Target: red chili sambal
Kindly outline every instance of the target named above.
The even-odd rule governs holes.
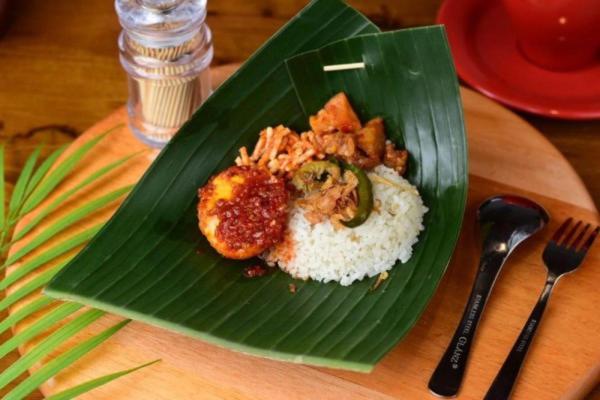
[[[271,175],[268,171],[255,168],[233,166],[213,177],[199,192],[200,200],[198,210],[201,230],[215,249],[226,257],[236,259],[247,259],[255,256],[283,240],[287,219],[287,212],[289,196],[284,180]]]

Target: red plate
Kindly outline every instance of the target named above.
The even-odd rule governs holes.
[[[437,21],[445,25],[458,74],[465,82],[490,97],[512,107],[548,117],[579,120],[600,118],[600,59],[587,68],[565,72],[555,72],[538,67],[527,60],[518,49],[508,16],[499,0],[446,0],[439,11]]]

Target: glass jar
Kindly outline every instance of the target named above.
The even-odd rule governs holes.
[[[206,98],[211,94],[209,66],[213,57],[212,37],[210,29],[205,23],[206,9],[206,0],[115,0],[115,6],[123,30],[119,37],[120,60],[128,75],[129,97],[127,106],[130,126],[134,134],[145,143],[153,147],[163,147]]]

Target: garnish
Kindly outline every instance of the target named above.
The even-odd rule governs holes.
[[[373,198],[371,181],[365,172],[360,168],[348,163],[340,162],[343,168],[353,173],[358,180],[357,193],[358,199],[357,208],[354,217],[348,221],[339,221],[347,227],[353,228],[362,225],[367,220],[373,209]]]
[[[411,185],[405,185],[399,184],[396,182],[390,180],[380,175],[374,174],[369,174],[369,178],[373,181],[387,185],[398,189],[402,191],[407,191],[412,193],[419,196],[419,192]]]
[[[377,290],[384,281],[389,277],[389,273],[386,271],[384,271],[378,275],[377,279],[374,284],[370,287],[369,291],[372,291],[370,292]]]
[[[268,269],[263,266],[258,264],[254,265],[253,265],[245,267],[242,273],[245,278],[249,278],[250,279],[264,276],[268,273]]]
[[[328,161],[313,161],[305,164],[299,169],[294,174],[291,182],[297,189],[305,193],[320,189],[325,181],[330,177],[334,180],[338,180],[341,175],[340,167],[332,162]]]

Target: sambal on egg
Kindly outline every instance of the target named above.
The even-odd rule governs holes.
[[[247,259],[258,255],[283,240],[287,219],[287,212],[289,196],[284,180],[271,174],[267,170],[241,166],[233,166],[211,178],[207,184],[199,190],[200,201],[198,207],[198,213],[200,229],[214,249],[227,258],[236,259]]]

